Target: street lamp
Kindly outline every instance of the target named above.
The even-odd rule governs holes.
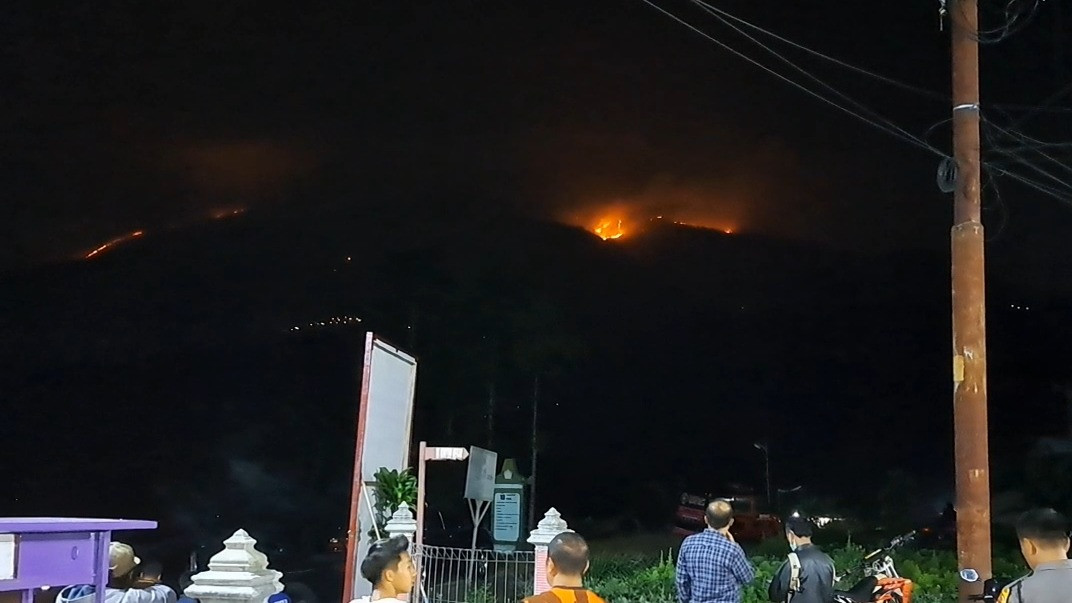
[[[765,465],[766,491],[766,497],[769,508],[772,504],[772,485],[770,467],[770,457],[768,444],[756,442],[753,446],[764,453]]]

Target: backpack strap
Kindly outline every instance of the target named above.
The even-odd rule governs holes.
[[[801,563],[799,557],[795,552],[791,552],[788,556],[788,561],[790,570],[790,574],[787,601],[792,601],[793,595],[801,591]]]
[[[523,603],[562,603],[561,599],[552,591],[550,590],[540,594],[528,597],[523,600]]]

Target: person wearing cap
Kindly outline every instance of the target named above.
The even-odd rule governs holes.
[[[141,571],[141,561],[135,554],[133,548],[126,544],[118,542],[111,542],[109,550],[109,563],[110,575],[106,590],[105,603],[176,603],[177,595],[170,587],[158,583],[158,577],[154,578],[143,575]]]
[[[1052,509],[1036,509],[1025,513],[1017,520],[1016,529],[1023,557],[1032,571],[1029,575],[1012,582],[1002,590],[997,599],[998,603],[1065,603],[1072,599],[1072,562],[1067,558],[1070,546],[1069,521],[1065,516]]]
[[[786,521],[786,537],[791,550],[789,557],[782,565],[768,588],[769,600],[775,603],[830,603],[833,599],[835,568],[832,559],[812,543],[813,525],[805,518],[794,516]]]
[[[142,570],[140,560],[129,545],[118,542],[111,542],[109,549],[109,580],[106,586],[105,603],[177,603],[177,594],[169,587],[158,583],[159,577],[146,576]],[[55,603],[91,603],[96,599],[93,585],[73,585],[60,590]]]

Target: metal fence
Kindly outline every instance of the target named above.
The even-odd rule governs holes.
[[[418,603],[517,603],[533,593],[534,555],[533,551],[500,551],[463,549],[423,545],[416,551],[415,560],[420,574],[418,596]]]

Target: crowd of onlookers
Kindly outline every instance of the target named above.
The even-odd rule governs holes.
[[[717,500],[708,504],[705,513],[707,530],[686,538],[679,553],[676,569],[677,594],[681,603],[741,603],[743,595],[743,587],[756,579],[754,569],[732,535],[733,511],[729,501]],[[1032,573],[1005,586],[997,596],[997,603],[1069,603],[1072,599],[1072,562],[1068,558],[1070,543],[1070,525],[1066,517],[1052,509],[1036,509],[1023,514],[1017,522],[1017,533],[1022,554]],[[811,541],[814,527],[807,519],[792,517],[786,523],[785,535],[791,551],[767,588],[769,600],[775,603],[831,603],[842,600],[867,602],[874,599],[866,592],[837,592],[834,587],[837,577],[833,560]]]
[[[160,583],[160,568],[158,564],[145,564],[136,556],[132,546],[119,542],[111,542],[109,549],[109,578],[106,585],[104,603],[177,603],[177,594],[173,589]],[[56,603],[93,603],[95,596],[95,588],[90,585],[73,585],[63,589],[57,594]]]
[[[705,513],[707,529],[684,539],[676,562],[676,587],[679,603],[741,603],[744,587],[756,579],[755,570],[732,534],[733,508],[729,501],[717,500],[708,504]],[[1022,553],[1032,573],[1005,586],[997,597],[997,603],[1067,603],[1072,600],[1072,563],[1069,559],[1069,519],[1050,508],[1026,512],[1017,522],[1017,533]],[[770,600],[775,603],[833,603],[846,598],[846,593],[838,594],[834,587],[837,577],[833,560],[812,542],[814,526],[807,520],[796,516],[786,521],[785,533],[791,552],[767,588]],[[584,587],[584,578],[589,568],[589,548],[584,538],[572,531],[557,535],[548,545],[546,571],[549,590],[525,599],[524,603],[605,603],[601,597]],[[127,544],[112,542],[109,551],[109,574],[104,603],[177,603],[177,592],[160,582],[159,568],[142,562]],[[409,552],[411,543],[403,536],[373,542],[360,567],[361,575],[375,587],[369,602],[402,603],[417,583],[416,569]],[[56,603],[90,603],[96,593],[91,585],[73,585],[60,590]]]

